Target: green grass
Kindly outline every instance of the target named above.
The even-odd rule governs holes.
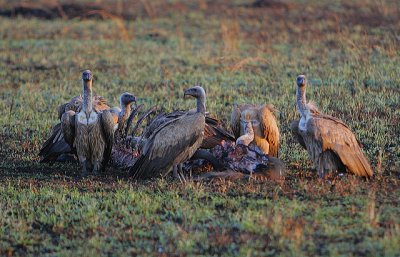
[[[399,167],[400,163],[400,96],[399,7],[397,1],[352,1],[348,3],[337,1],[288,2],[288,12],[278,8],[247,8],[242,6],[244,1],[227,2],[225,7],[210,3],[201,9],[197,1],[184,2],[169,1],[165,3],[152,2],[154,16],[150,18],[145,12],[133,20],[60,19],[52,20],[18,17],[12,18],[0,17],[0,220],[0,255],[123,255],[127,254],[261,256],[280,255],[284,256],[327,255],[399,256],[400,251]],[[57,120],[56,107],[81,91],[80,74],[83,69],[91,69],[95,77],[95,92],[106,97],[112,105],[117,105],[121,92],[134,92],[140,104],[164,106],[167,110],[192,108],[195,102],[183,99],[183,90],[199,82],[207,90],[207,110],[226,122],[235,103],[273,103],[277,108],[282,140],[280,157],[287,165],[289,173],[285,183],[249,181],[216,181],[209,183],[191,182],[184,186],[168,180],[138,182],[128,180],[120,173],[85,179],[75,179],[79,167],[75,165],[47,165],[38,163],[38,150]],[[329,183],[319,180],[311,171],[312,164],[290,134],[289,123],[298,116],[295,105],[295,77],[301,73],[306,74],[310,81],[307,97],[318,105],[322,111],[344,120],[357,136],[375,171],[382,171],[373,180],[365,181],[349,176]]]

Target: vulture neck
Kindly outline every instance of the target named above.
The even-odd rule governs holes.
[[[120,105],[121,111],[119,115],[118,121],[119,125],[119,127],[123,125],[123,123],[127,120],[129,115],[131,111],[131,105],[129,104],[126,105],[122,103]]]
[[[197,97],[197,112],[202,114],[205,115],[205,95],[200,95],[202,96]]]
[[[83,111],[87,114],[85,115],[90,116],[90,114],[92,111],[93,106],[92,101],[93,100],[92,95],[92,82],[91,80],[89,81],[83,81]]]
[[[297,104],[298,109],[300,114],[302,117],[306,117],[308,112],[306,104],[306,90],[305,86],[301,87],[297,86],[296,90]]]

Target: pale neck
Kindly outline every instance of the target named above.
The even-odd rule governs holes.
[[[297,104],[298,110],[301,116],[304,117],[307,115],[306,97],[306,90],[305,86],[301,87],[297,86],[296,91]]]
[[[90,114],[92,111],[93,106],[92,102],[93,98],[92,95],[92,81],[83,81],[83,108],[82,106],[83,111],[87,114]]]
[[[197,112],[199,113],[203,113],[201,114],[205,115],[205,109],[206,111],[205,107],[206,109],[205,104],[205,97],[203,94],[201,97],[200,95],[197,99]]]
[[[126,105],[125,105],[121,103],[120,105],[121,111],[119,115],[119,122],[125,122],[127,119],[131,111],[131,106],[130,104]]]

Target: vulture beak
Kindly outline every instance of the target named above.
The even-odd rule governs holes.
[[[130,99],[131,103],[136,103],[136,99],[134,95],[130,95]]]
[[[189,89],[185,91],[184,94],[184,98],[187,98],[187,96],[195,96],[193,94],[193,90],[191,89]]]

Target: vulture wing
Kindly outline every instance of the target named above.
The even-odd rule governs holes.
[[[302,136],[299,132],[299,124],[300,120],[295,120],[291,122],[291,126],[290,126],[292,134],[296,138],[298,142],[303,148],[307,150],[307,148],[304,140]]]
[[[204,138],[202,143],[201,148],[208,149],[214,148],[217,145],[221,144],[222,141],[235,141],[235,140],[234,136],[220,126],[220,121],[217,119],[210,117],[206,116],[205,120],[206,122],[204,132]]]
[[[230,125],[233,133],[236,139],[240,137],[240,125],[241,113],[241,109],[239,106],[235,106],[231,114],[231,116]]]
[[[102,134],[106,144],[103,156],[102,167],[103,171],[104,170],[110,159],[113,145],[114,143],[114,133],[118,124],[118,115],[111,110],[105,110],[99,114],[100,121],[101,131]]]
[[[104,97],[95,95],[93,98],[93,106],[96,111],[97,112],[101,112],[101,111],[109,109],[111,107],[107,104],[107,100]]]
[[[323,151],[331,150],[339,157],[341,161],[351,173],[359,176],[370,177],[374,174],[368,160],[363,153],[360,147],[359,143],[354,135],[347,126],[340,120],[328,115],[319,114],[317,115],[313,115],[313,122],[308,122],[308,132],[320,139]]]
[[[190,158],[200,145],[203,137],[204,126],[205,120],[202,114],[197,113],[190,115],[184,115],[164,123],[152,133],[149,139],[143,149],[142,155],[138,159],[130,171],[134,178],[138,179],[143,178],[151,178],[160,174],[164,176],[171,170],[172,166],[180,163]],[[203,126],[195,125],[197,124],[203,124]]]
[[[261,129],[265,139],[268,141],[269,145],[269,155],[276,157],[278,157],[279,145],[279,141],[280,137],[276,119],[275,115],[273,114],[274,108],[272,105],[262,105],[258,112],[258,118],[260,122]]]
[[[69,146],[65,141],[61,130],[61,123],[58,123],[53,127],[51,136],[46,140],[41,149],[38,155],[42,157],[42,160],[39,162],[52,162],[56,161],[59,156],[64,153],[69,153],[71,152],[71,148]]]
[[[73,147],[75,136],[75,126],[76,122],[75,115],[77,113],[73,112],[75,111],[69,110],[62,115],[61,120],[61,130],[65,141],[70,147],[71,149],[75,148]]]

